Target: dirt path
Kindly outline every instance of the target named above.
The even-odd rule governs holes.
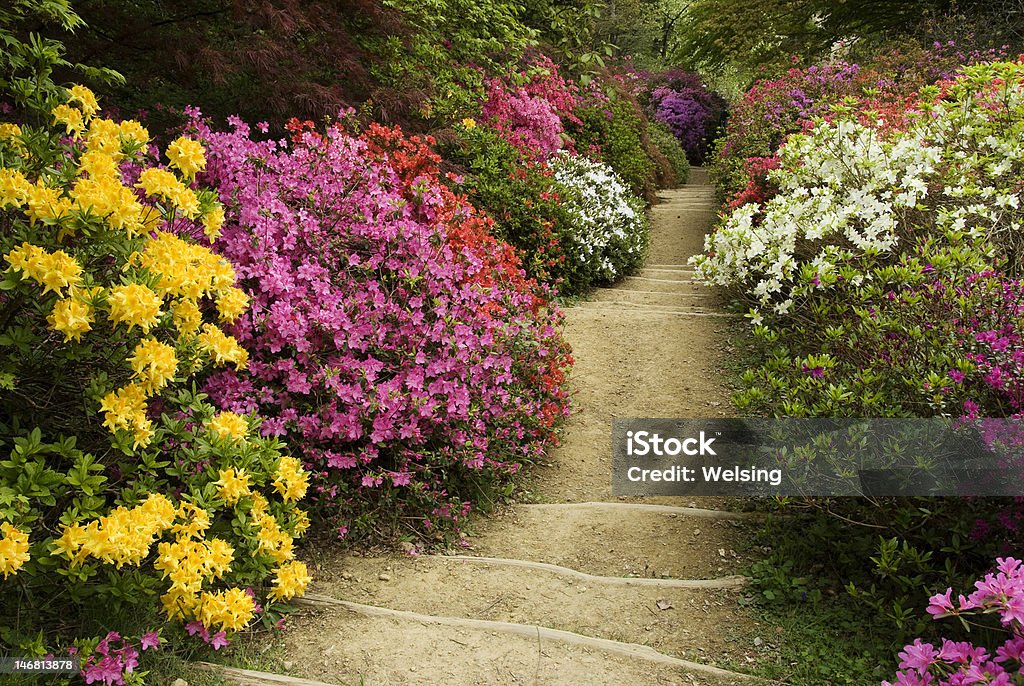
[[[712,190],[699,168],[688,186],[663,193],[652,211],[652,245],[646,268],[614,288],[598,290],[589,301],[569,310],[566,333],[578,362],[573,372],[574,412],[550,464],[537,474],[538,503],[521,505],[483,523],[465,556],[381,557],[339,556],[319,569],[310,602],[285,633],[286,651],[280,659],[281,673],[338,685],[489,684],[587,685],[662,684],[721,686],[746,682],[740,675],[718,667],[747,665],[753,653],[737,639],[747,625],[737,603],[743,579],[733,576],[744,561],[735,551],[746,520],[723,499],[614,499],[610,494],[611,420],[615,416],[714,417],[729,414],[728,392],[722,385],[726,317],[717,309],[713,296],[693,281],[686,258],[702,249],[704,234],[713,218]]]

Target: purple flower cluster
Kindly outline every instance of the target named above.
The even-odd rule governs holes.
[[[651,83],[654,87],[649,96],[650,107],[654,119],[666,125],[681,143],[691,164],[702,164],[708,152],[708,144],[717,131],[726,110],[725,101],[705,86],[696,75],[676,70],[652,78]]]
[[[108,686],[125,684],[125,674],[131,674],[139,665],[139,651],[116,631],[111,631],[98,643],[92,654],[87,657],[81,668],[81,674],[87,684],[102,683]],[[139,648],[143,651],[149,649],[158,649],[162,641],[157,632],[153,631],[142,634],[140,640]]]
[[[883,681],[881,686],[965,686],[985,684],[993,686],[1007,686],[1020,683],[1024,650],[1024,571],[1019,560],[1012,558],[998,558],[996,571],[975,582],[975,590],[968,596],[960,595],[954,602],[952,588],[931,597],[927,611],[936,619],[977,615],[996,615],[1008,638],[993,650],[970,643],[943,639],[939,646],[917,639],[899,653],[899,671],[894,682]]]

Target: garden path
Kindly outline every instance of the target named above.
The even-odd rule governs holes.
[[[693,281],[687,258],[703,249],[703,238],[714,217],[714,198],[703,169],[694,169],[690,185],[663,193],[652,211],[652,243],[646,268],[567,311],[566,335],[578,360],[572,374],[574,412],[548,465],[536,469],[533,500],[482,521],[464,555],[368,557],[345,555],[319,563],[302,611],[283,634],[284,650],[269,653],[283,675],[333,684],[401,685],[537,684],[594,686],[630,684],[714,686],[748,683],[737,671],[751,664],[755,650],[747,638],[753,626],[738,605],[744,579],[733,575],[746,562],[735,548],[746,524],[725,499],[613,498],[610,492],[610,423],[615,416],[718,417],[730,412],[722,365],[728,351],[729,316],[717,309],[714,295]],[[237,683],[267,683],[265,676],[237,671],[226,675]]]

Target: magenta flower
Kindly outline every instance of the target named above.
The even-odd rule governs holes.
[[[140,648],[144,651],[151,648],[154,649],[158,649],[162,641],[157,631],[151,631],[143,634],[140,639]]]

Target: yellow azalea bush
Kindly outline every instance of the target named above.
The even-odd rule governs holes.
[[[216,411],[196,389],[201,374],[210,369],[246,367],[249,354],[219,326],[234,322],[250,306],[230,264],[204,246],[180,236],[202,234],[215,241],[225,214],[213,191],[195,188],[195,175],[206,167],[203,145],[184,136],[168,144],[160,160],[143,125],[102,118],[96,97],[86,87],[74,86],[50,113],[50,127],[0,123],[0,461],[0,604],[32,619],[0,632],[0,651],[15,654],[41,632],[56,644],[73,640],[74,616],[87,625],[91,607],[109,624],[119,611],[159,606],[164,620],[217,646],[227,632],[240,631],[256,621],[276,622],[274,604],[302,594],[310,579],[305,564],[295,559],[294,542],[310,524],[299,505],[309,482],[299,460],[284,453],[280,441],[260,436],[258,416]]]

